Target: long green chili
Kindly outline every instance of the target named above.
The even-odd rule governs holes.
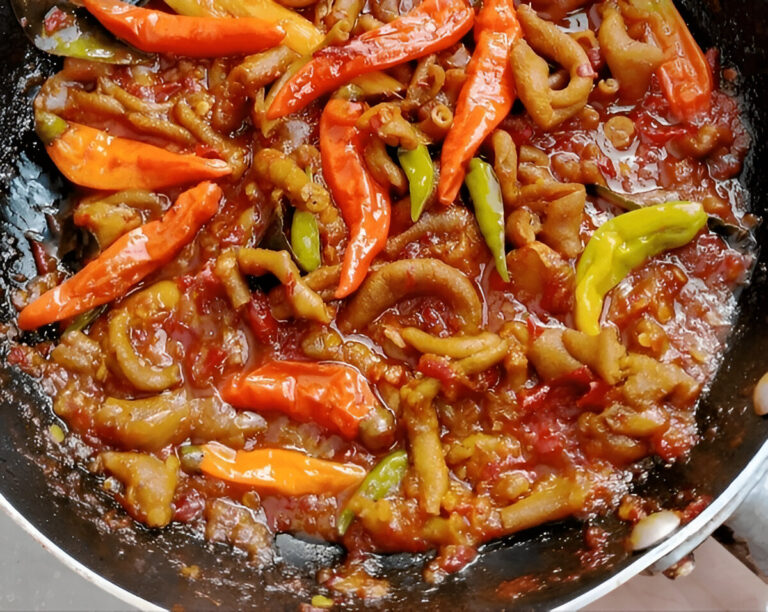
[[[509,282],[509,276],[506,259],[504,225],[504,211],[500,184],[491,165],[478,158],[473,158],[469,163],[469,170],[466,175],[465,182],[474,205],[475,213],[481,232],[494,258],[498,273],[505,282]]]
[[[707,222],[707,214],[699,203],[679,201],[649,206],[617,216],[603,224],[595,231],[584,250],[576,268],[575,319],[578,328],[587,334],[596,335],[600,332],[599,320],[602,312],[604,298],[608,291],[614,287],[632,270],[641,265],[648,259],[664,251],[682,246],[690,242]]]
[[[346,507],[340,515],[337,524],[338,533],[343,536],[346,532],[355,516],[354,511],[348,506],[356,497],[364,497],[375,501],[384,497],[394,487],[402,481],[408,466],[408,456],[404,450],[398,450],[384,457],[368,474],[350,499]]]
[[[754,238],[750,230],[724,221],[718,217],[709,214],[707,222],[709,229],[724,239],[726,243],[735,248],[743,248],[754,245]],[[630,211],[642,208],[647,205],[634,200],[626,195],[615,192],[604,186],[597,184],[586,185],[588,194],[601,198],[626,211]]]

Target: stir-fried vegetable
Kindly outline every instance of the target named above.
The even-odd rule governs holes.
[[[194,17],[174,15],[160,11],[136,7],[120,0],[84,0],[84,5],[109,31],[137,48],[147,52],[170,53],[192,57],[215,57],[257,52],[278,45],[285,36],[285,31],[275,23],[252,17],[231,18],[227,17]]]
[[[268,110],[268,118],[275,119],[299,110],[318,97],[343,85],[355,77],[367,73],[384,69],[446,49],[458,41],[472,27],[474,13],[466,0],[425,0],[405,15],[359,36],[340,46],[326,47],[315,54],[312,60],[300,69],[280,90]]]
[[[316,216],[308,211],[297,211],[293,213],[290,238],[292,251],[299,265],[307,272],[311,272],[318,268],[321,263],[319,229]]]
[[[355,439],[366,426],[365,421],[388,418],[391,433],[392,418],[380,405],[364,377],[354,368],[340,364],[287,361],[269,363],[230,380],[221,390],[222,398],[235,407],[260,411],[280,411],[301,422],[314,422],[348,439]]]
[[[45,293],[22,310],[18,318],[18,324],[21,329],[28,330],[75,316],[120,297],[141,280],[170,261],[188,243],[192,240],[198,231],[217,212],[222,195],[221,189],[212,183],[204,182],[189,190],[182,193],[161,220],[150,222],[125,234],[76,274],[55,288]]]
[[[642,264],[648,259],[666,250],[683,246],[692,240],[707,221],[707,215],[700,204],[689,202],[669,202],[644,208],[620,215],[601,225],[591,237],[578,263],[576,273],[576,291],[575,318],[577,327],[585,333],[596,335],[600,332],[599,320],[602,312],[604,296],[632,270]]]
[[[420,217],[427,199],[432,192],[434,185],[434,167],[427,146],[420,144],[412,150],[402,148],[398,149],[398,158],[401,166],[408,180],[409,186],[412,221],[416,222]]]
[[[293,496],[312,494],[335,494],[358,484],[364,479],[366,472],[362,467],[351,463],[340,463],[314,458],[297,451],[282,449],[260,449],[249,451],[236,451],[218,443],[210,443],[200,446],[188,446],[180,448],[183,467],[190,471],[200,471],[212,477],[257,489],[259,492]]]
[[[650,28],[653,38],[665,54],[665,59],[656,72],[667,99],[674,114],[681,118],[687,119],[710,108],[713,85],[712,71],[701,49],[694,39],[680,14],[671,0],[628,0],[626,8],[627,18],[645,21]]]
[[[467,78],[461,90],[457,103],[453,122],[443,145],[441,157],[441,173],[438,188],[438,199],[447,206],[455,200],[463,180],[467,165],[483,141],[510,111],[515,95],[515,89],[509,57],[513,44],[523,35],[512,0],[487,0],[483,5],[475,24],[476,47],[467,70]]]
[[[356,498],[363,497],[376,501],[386,496],[389,491],[400,484],[406,472],[408,465],[408,456],[404,450],[398,450],[384,457],[368,474],[347,504],[347,506],[340,515],[337,522],[337,530],[340,535],[344,535],[354,519],[355,513],[352,507]]]
[[[350,239],[344,255],[340,283],[334,297],[343,298],[354,292],[364,280],[372,260],[384,248],[388,234],[391,211],[389,196],[386,189],[374,180],[367,169],[363,156],[364,143],[362,135],[355,125],[364,108],[361,104],[340,98],[329,100],[320,119],[320,145],[324,177],[350,231]]]
[[[323,36],[317,28],[309,21],[294,11],[270,0],[213,0],[202,2],[195,0],[167,0],[167,4],[179,14],[200,17],[220,17],[257,18],[280,27],[285,30],[284,44],[301,55],[309,55],[323,42]]]
[[[465,181],[474,205],[475,213],[481,232],[494,258],[497,271],[504,281],[509,281],[509,276],[506,260],[504,226],[504,212],[501,188],[492,166],[478,158],[473,158],[469,164],[469,171],[466,176]]]
[[[83,125],[66,121],[53,114],[43,111],[36,113],[36,130],[46,145],[47,152],[60,171],[73,183],[86,187],[114,191],[128,189],[142,189],[151,190],[225,176],[231,173],[231,169],[224,161],[199,157],[191,154],[176,154],[159,147],[137,141],[112,136],[102,131]]]

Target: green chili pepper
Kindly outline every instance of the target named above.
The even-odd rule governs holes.
[[[47,145],[51,143],[64,133],[69,126],[65,120],[54,114],[44,111],[35,111],[35,128],[38,135],[43,142]]]
[[[107,310],[107,306],[106,304],[82,313],[73,319],[71,323],[66,328],[64,333],[72,331],[80,331],[86,328]]]
[[[149,59],[148,55],[129,47],[118,40],[83,9],[78,9],[69,3],[41,2],[31,2],[20,0],[13,0],[12,5],[26,32],[37,48],[51,54],[113,64],[135,64]],[[60,26],[53,33],[46,30],[50,17],[55,17]]]
[[[469,170],[466,175],[465,182],[474,205],[475,213],[481,232],[490,250],[494,257],[498,273],[505,282],[509,281],[505,250],[504,213],[501,189],[500,184],[491,165],[478,158],[473,158],[469,163]]]
[[[321,263],[320,252],[320,241],[318,224],[315,215],[309,212],[296,210],[294,213],[291,226],[291,247],[294,255],[299,265],[307,272],[311,272],[318,268]]]
[[[682,246],[690,242],[707,222],[707,215],[701,204],[689,202],[669,202],[642,208],[617,216],[603,224],[595,231],[584,250],[576,267],[575,318],[578,329],[590,335],[597,335],[600,330],[599,321],[602,311],[604,298],[608,291],[614,287],[632,270],[641,265],[648,259],[664,251]]]
[[[384,497],[390,490],[401,482],[405,474],[408,464],[407,454],[403,449],[392,453],[383,458],[368,474],[350,499],[350,503],[355,497],[361,496],[376,501]],[[348,502],[347,506],[340,514],[337,525],[338,533],[343,536],[350,525],[355,515]]]
[[[421,144],[411,151],[403,148],[398,149],[398,160],[408,179],[411,204],[411,217],[413,222],[418,221],[427,199],[434,189],[434,167],[428,150],[425,145]]]
[[[709,214],[707,224],[710,230],[720,236],[728,244],[734,248],[746,248],[754,246],[754,237],[750,230],[724,221],[718,217]],[[624,195],[613,191],[599,184],[586,185],[588,194],[599,197],[626,211],[637,210],[645,205]]]

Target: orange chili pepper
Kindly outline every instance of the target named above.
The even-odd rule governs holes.
[[[201,17],[190,17],[137,7],[119,0],[83,0],[85,7],[115,36],[146,52],[169,53],[191,57],[215,57],[255,53],[278,45],[285,36],[285,30],[278,25],[257,18]]]
[[[375,29],[366,32],[342,45],[326,47],[315,54],[314,58],[298,71],[277,94],[266,114],[269,119],[275,119],[299,110],[318,97],[333,90],[360,75],[387,68],[440,51],[459,41],[472,27],[474,12],[465,0],[425,0],[405,15]]]
[[[282,449],[260,449],[249,451],[237,451],[217,443],[209,443],[202,446],[202,457],[198,468],[207,475],[233,483],[249,486],[266,493],[296,496],[310,494],[338,493],[348,488],[359,485],[366,475],[366,470],[357,464],[335,462],[314,458],[297,451]]]
[[[361,422],[377,411],[379,404],[365,378],[352,367],[339,364],[289,361],[277,361],[261,366],[250,372],[232,378],[220,392],[224,400],[237,408],[253,410],[272,410],[281,412],[300,422],[314,422],[348,439],[353,439],[357,436]]]
[[[231,173],[231,169],[224,161],[199,157],[191,154],[177,154],[155,146],[129,139],[111,136],[105,132],[80,124],[67,122],[49,113],[38,113],[37,126],[45,142],[48,155],[66,178],[78,185],[95,189],[113,191],[132,189],[154,190],[197,181],[221,177]]]
[[[665,60],[656,71],[657,76],[674,115],[682,119],[688,119],[709,109],[714,84],[711,69],[702,50],[695,41],[683,19],[671,0],[628,0],[629,4],[637,15],[642,17],[649,25],[654,39],[665,54]]]
[[[361,285],[375,256],[382,250],[388,237],[391,209],[388,191],[373,179],[366,167],[363,155],[363,136],[354,125],[365,109],[362,104],[342,99],[331,99],[326,106],[320,120],[320,144],[323,175],[350,231],[350,237],[343,259],[340,283],[334,297],[341,299],[348,296]]]
[[[200,228],[217,212],[222,193],[218,186],[208,181],[182,193],[161,220],[150,222],[123,235],[81,270],[58,286],[46,292],[22,310],[18,318],[18,326],[24,330],[31,330],[47,324],[69,318],[111,301],[123,295],[132,287],[153,272],[167,263],[188,243],[192,240]]]
[[[510,111],[516,94],[509,56],[513,44],[523,35],[512,0],[486,0],[475,23],[475,34],[476,46],[467,70],[467,79],[463,85],[458,99],[453,123],[443,145],[441,157],[441,170],[437,196],[442,204],[449,205],[455,200],[463,182],[468,164],[485,138],[489,135]]]

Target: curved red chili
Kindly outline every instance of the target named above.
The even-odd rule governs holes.
[[[267,113],[268,119],[275,119],[299,110],[318,97],[335,89],[357,76],[390,67],[440,51],[459,41],[471,29],[475,13],[465,0],[425,0],[403,16],[365,33],[343,45],[326,47],[315,54],[314,58],[297,72],[277,94]]]
[[[134,189],[154,190],[201,180],[217,178],[231,174],[231,168],[223,160],[202,158],[196,155],[175,153],[153,145],[131,139],[113,136],[104,131],[72,122],[69,123],[50,113],[43,112],[36,115],[36,126],[45,143],[48,155],[64,176],[74,183],[88,188],[111,191]]]
[[[388,191],[373,179],[366,167],[363,157],[363,136],[354,125],[364,109],[362,104],[342,99],[331,99],[326,106],[320,119],[320,144],[323,175],[350,231],[350,238],[343,259],[340,282],[335,297],[340,299],[346,297],[356,290],[364,280],[373,259],[384,247],[388,236],[391,212],[391,207]]]

